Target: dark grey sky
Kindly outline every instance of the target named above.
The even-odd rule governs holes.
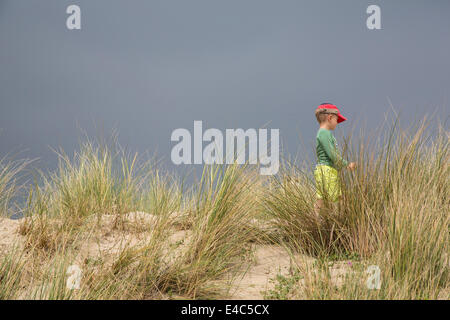
[[[450,62],[450,0],[418,1],[408,0],[386,1],[342,0],[338,1],[262,0],[161,0],[137,1],[89,0],[83,1],[43,0],[38,1],[0,0],[0,154],[27,149],[23,156],[42,158],[40,166],[53,167],[57,158],[48,147],[62,146],[70,154],[77,145],[81,127],[94,137],[94,125],[108,133],[113,127],[118,129],[120,142],[134,152],[157,151],[170,165],[171,132],[178,127],[193,130],[193,120],[202,120],[207,128],[278,128],[286,153],[312,154],[317,127],[313,109],[322,102],[334,102],[349,120],[339,126],[336,135],[344,134],[353,126],[379,127],[386,113],[392,114],[389,101],[402,113],[404,122],[439,109],[444,118],[449,116]],[[66,7],[71,4],[80,5],[82,13],[82,31],[69,31],[66,27]],[[366,9],[371,3],[381,6],[382,30],[371,31],[366,28]]]

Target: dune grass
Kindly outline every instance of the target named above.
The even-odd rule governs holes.
[[[23,174],[33,161],[28,159],[20,160],[13,160],[10,156],[6,156],[0,159],[0,217],[5,216],[9,216],[11,201],[14,197],[18,195],[23,188],[23,184],[19,184],[17,181],[23,176]]]
[[[61,150],[57,152],[60,162],[56,171],[47,176],[39,171],[41,184],[35,183],[30,187],[23,220],[18,231],[24,238],[24,250],[26,254],[22,260],[24,270],[32,270],[19,281],[7,282],[5,290],[11,294],[6,298],[57,299],[151,299],[177,295],[189,298],[208,297],[225,293],[233,278],[228,273],[239,268],[245,260],[242,256],[249,251],[249,240],[254,234],[248,223],[257,213],[253,189],[259,180],[255,170],[235,164],[227,166],[206,166],[202,177],[195,188],[183,192],[183,183],[148,162],[139,165],[135,155],[131,157],[122,152],[112,152],[113,148],[87,141],[81,145],[80,150],[71,158]],[[84,271],[82,288],[73,292],[65,288],[66,270],[83,251],[85,246],[94,239],[109,234],[120,235],[125,240],[128,235],[139,237],[138,245],[126,244],[111,257],[107,255],[81,261],[81,266]],[[190,229],[189,246],[181,251],[167,241],[172,233],[181,227]],[[152,218],[148,225],[139,220],[130,220],[128,213],[141,211],[144,217]],[[16,288],[24,283],[31,288],[25,296],[16,292]],[[11,278],[11,267],[4,267],[6,276]],[[13,266],[11,258],[5,259],[4,266]],[[112,221],[105,228],[105,221]]]
[[[259,213],[254,192],[258,185],[257,171],[253,168],[233,164],[231,165],[214,165],[205,167],[197,188],[193,190],[192,217],[192,234],[189,247],[179,261],[181,273],[174,280],[177,290],[194,297],[200,296],[204,298],[213,296],[218,292],[223,294],[227,286],[226,282],[221,281],[212,286],[214,280],[221,280],[227,274],[240,269],[251,249],[249,242],[254,238],[253,230],[249,228],[250,222]]]
[[[110,146],[86,140],[71,158],[62,150],[55,151],[59,161],[58,169],[48,175],[40,172],[28,192],[28,200],[21,210],[26,214],[17,231],[22,240],[11,249],[0,249],[0,299],[210,299],[226,297],[235,279],[243,273],[251,261],[254,246],[262,242],[287,247],[292,255],[302,253],[306,261],[297,261],[291,277],[283,277],[269,296],[273,298],[316,299],[449,299],[448,270],[449,190],[449,133],[441,127],[431,136],[427,130],[427,118],[409,128],[400,129],[396,118],[389,129],[379,127],[380,133],[360,133],[360,137],[344,139],[344,156],[358,163],[357,171],[341,171],[343,198],[337,205],[326,201],[319,218],[314,212],[315,192],[311,163],[296,164],[284,161],[277,176],[263,178],[254,166],[233,164],[205,166],[200,179],[188,190],[180,179],[159,167],[156,161],[143,161],[135,154],[128,154],[117,144]],[[16,186],[16,177],[23,172],[28,162],[2,162],[0,176],[0,206],[5,213],[20,186]],[[68,267],[75,264],[82,268],[81,289],[69,290],[66,285]],[[380,268],[381,288],[375,291],[367,288],[367,269],[371,264]],[[372,141],[382,132],[390,132],[383,140]],[[336,273],[343,274],[338,280]]]

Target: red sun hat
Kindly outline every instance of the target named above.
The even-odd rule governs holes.
[[[335,105],[328,103],[324,103],[320,105],[319,105],[316,110],[315,113],[316,115],[320,113],[327,113],[336,114],[338,117],[337,123],[340,123],[348,119],[346,118],[340,114],[339,110]]]

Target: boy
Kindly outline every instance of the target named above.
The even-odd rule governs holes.
[[[352,170],[356,167],[356,163],[352,162],[350,164],[344,159],[340,155],[337,149],[337,145],[336,140],[331,132],[336,128],[337,124],[347,120],[346,118],[341,115],[338,109],[335,105],[328,103],[323,103],[316,109],[315,114],[320,126],[316,138],[316,150],[318,162],[314,170],[314,174],[317,190],[316,196],[317,200],[315,207],[315,212],[319,217],[319,210],[323,207],[325,198],[334,202],[339,201],[342,195],[341,189],[339,181],[338,171],[345,167]]]

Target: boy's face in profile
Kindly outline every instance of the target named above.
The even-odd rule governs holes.
[[[338,123],[338,116],[334,114],[327,114],[327,118],[326,119],[329,130],[334,130],[336,127]]]

